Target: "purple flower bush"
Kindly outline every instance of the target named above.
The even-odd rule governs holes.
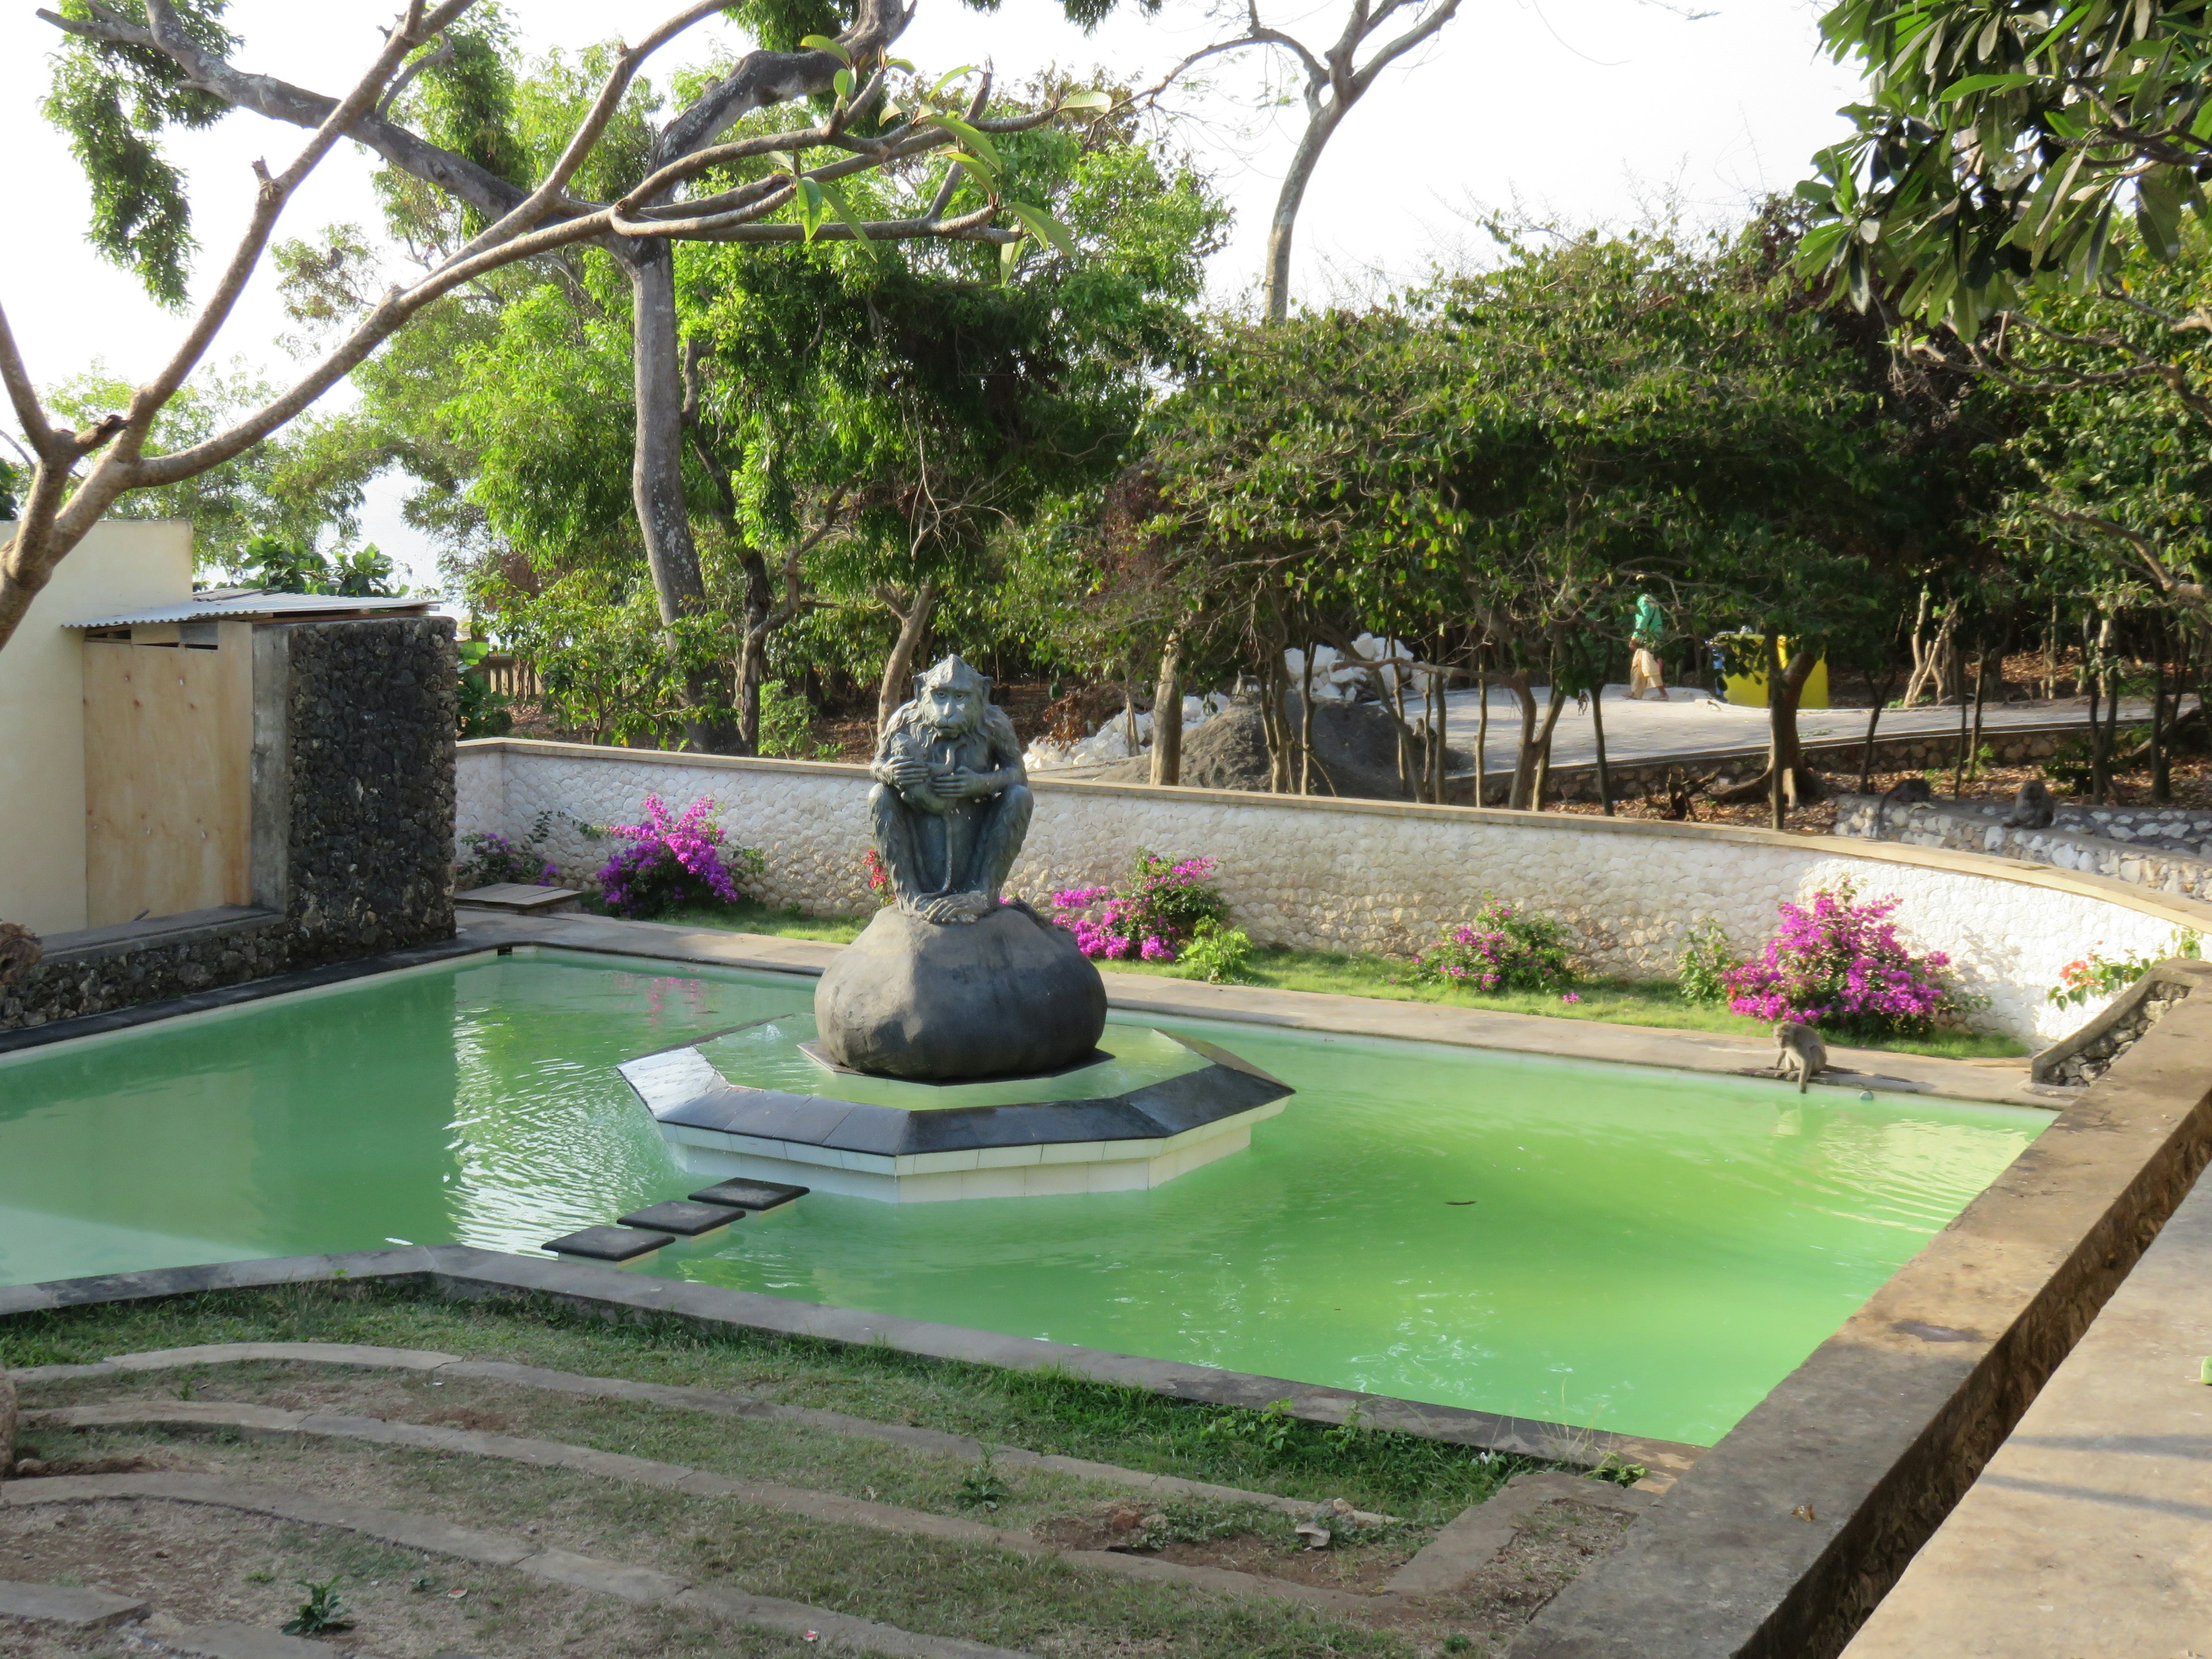
[[[1486,993],[1513,990],[1564,991],[1573,978],[1571,938],[1564,923],[1488,896],[1473,921],[1448,928],[1443,939],[1419,952],[1411,969],[1414,979]]]
[[[644,823],[608,826],[604,833],[624,842],[595,874],[605,906],[613,914],[645,919],[686,905],[739,902],[744,896],[738,884],[740,875],[757,875],[765,866],[758,850],[727,845],[722,827],[710,817],[715,804],[711,797],[701,797],[674,817],[658,795],[646,796]]]
[[[1900,901],[1895,896],[1859,902],[1854,885],[1847,881],[1815,893],[1808,906],[1784,901],[1778,906],[1779,926],[1760,953],[1721,975],[1731,1012],[1765,1021],[1790,1020],[1827,1029],[1875,1035],[1920,1035],[1963,1012],[1966,1005],[1948,973],[1951,959],[1940,951],[1914,956],[1899,937],[1892,915]]]
[[[554,812],[548,811],[538,813],[530,831],[519,842],[496,831],[471,833],[460,837],[467,855],[458,862],[455,887],[460,890],[501,884],[555,885],[560,884],[560,871],[544,854],[543,848],[550,833]]]
[[[1204,923],[1223,924],[1228,917],[1227,904],[1207,881],[1218,866],[1212,858],[1194,857],[1175,860],[1139,849],[1131,879],[1121,887],[1100,885],[1065,890],[1051,895],[1055,922],[1072,932],[1082,953],[1094,958],[1174,962]]]

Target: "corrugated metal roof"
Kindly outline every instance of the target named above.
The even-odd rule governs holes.
[[[371,612],[424,613],[435,601],[427,598],[357,598],[340,595],[297,594],[233,588],[206,591],[194,595],[190,600],[134,612],[87,619],[65,625],[75,629],[227,620],[250,621]]]

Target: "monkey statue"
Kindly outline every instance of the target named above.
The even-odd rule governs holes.
[[[2047,786],[2041,780],[2030,780],[2021,786],[2014,796],[2011,809],[2004,822],[2008,827],[2027,829],[2049,829],[2055,822],[2055,804]]]
[[[1811,1077],[1827,1068],[1826,1048],[1814,1028],[1795,1021],[1778,1021],[1772,1029],[1777,1048],[1776,1074],[1782,1077],[1796,1073],[1801,1095],[1807,1092]]]
[[[1018,741],[1007,713],[989,702],[990,682],[956,656],[949,656],[917,678],[915,697],[896,710],[880,739],[870,771],[877,781],[868,798],[875,845],[890,874],[898,908],[919,918],[939,923],[974,922],[997,908],[1005,881],[1022,844],[1034,807]]]

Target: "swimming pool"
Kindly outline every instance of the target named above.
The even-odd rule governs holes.
[[[1255,1127],[1251,1147],[1154,1189],[900,1206],[823,1194],[660,1255],[649,1272],[836,1305],[1704,1444],[1716,1440],[2041,1132],[2046,1113],[1822,1090],[1802,1097],[1773,1083],[1239,1024],[1145,1019],[1222,1044],[1297,1088],[1281,1115]],[[526,951],[420,969],[0,1058],[0,1283],[412,1242],[519,1250],[696,1186],[614,1068],[622,1060],[811,1006],[810,978]]]

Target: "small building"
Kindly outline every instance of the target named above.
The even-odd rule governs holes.
[[[65,557],[0,657],[0,921],[20,921],[46,939],[47,965],[0,995],[0,1030],[277,971],[449,937],[455,681],[453,624],[422,598],[363,599],[233,588],[193,592],[191,526],[179,521],[107,520]]]

